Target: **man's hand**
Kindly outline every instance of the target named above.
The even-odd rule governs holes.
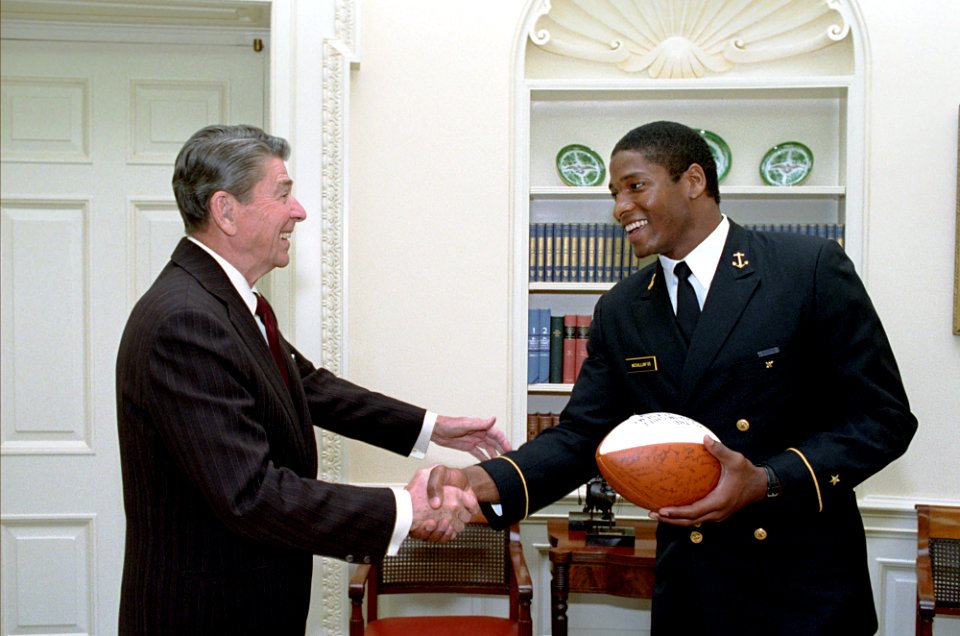
[[[721,462],[721,475],[717,486],[702,499],[687,506],[667,507],[651,512],[650,516],[661,522],[682,526],[690,526],[706,521],[722,521],[749,504],[762,500],[766,496],[767,479],[765,470],[753,464],[742,454],[729,449],[709,436],[704,436],[704,444],[707,450]]]
[[[427,484],[431,469],[427,468],[418,471],[405,488],[410,494],[413,506],[413,521],[409,534],[415,538],[442,543],[453,539],[463,530],[465,525],[472,517],[480,512],[476,497],[471,489],[453,485],[444,485],[432,494],[434,501],[428,500]]]
[[[494,503],[501,501],[498,488],[487,472],[478,465],[469,466],[463,469],[454,468],[436,464],[430,471],[427,487],[427,495],[431,507],[438,508],[442,502],[443,489],[448,486],[463,489],[469,489],[479,501]]]
[[[494,426],[496,421],[495,417],[485,419],[466,417],[460,417],[438,416],[431,438],[433,442],[441,446],[468,452],[481,461],[492,458],[512,449],[503,431]]]

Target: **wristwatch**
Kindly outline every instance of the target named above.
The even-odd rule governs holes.
[[[778,476],[772,467],[766,464],[760,464],[759,466],[765,470],[767,477],[768,483],[766,497],[771,498],[779,496],[781,493],[781,485]]]

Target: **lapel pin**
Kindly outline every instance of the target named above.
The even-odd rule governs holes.
[[[749,265],[749,260],[744,260],[745,253],[737,251],[732,255],[737,258],[732,263],[733,266],[739,268],[737,269],[742,269],[748,265]]]

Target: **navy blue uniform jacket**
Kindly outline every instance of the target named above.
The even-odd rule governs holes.
[[[364,488],[316,480],[318,465],[315,426],[406,455],[410,452],[423,424],[424,410],[366,390],[316,368],[284,340],[291,391],[286,388],[254,317],[217,262],[199,247],[184,238],[160,276],[133,309],[121,341],[117,363],[117,412],[127,526],[119,624],[119,634],[191,635],[242,634],[303,635],[310,597],[313,554],[360,562],[381,559],[386,551],[395,521],[395,498],[388,488]]]
[[[658,261],[619,283],[596,303],[587,358],[559,424],[510,454],[514,464],[499,458],[482,463],[498,485],[504,512],[496,524],[508,524],[564,496],[597,472],[593,453],[611,428],[636,413],[667,411],[689,416],[710,428],[724,444],[756,463],[767,462],[777,471],[784,494],[749,506],[722,522],[686,528],[659,524],[657,582],[653,604],[653,627],[660,633],[680,633],[685,608],[694,608],[710,617],[712,633],[800,634],[873,633],[877,624],[868,575],[864,532],[853,488],[905,452],[916,426],[887,337],[853,265],[836,242],[800,235],[751,232],[733,223],[688,351],[683,343]]]

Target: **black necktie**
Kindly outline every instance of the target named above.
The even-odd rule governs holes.
[[[289,390],[290,385],[289,378],[283,355],[279,341],[277,320],[271,307],[264,297],[255,293],[257,300],[256,314],[259,316],[264,325],[270,350],[286,386]]]
[[[689,344],[700,314],[700,308],[696,294],[690,281],[691,270],[685,262],[681,261],[674,267],[674,272],[678,278],[677,299],[677,319],[684,338]]]

